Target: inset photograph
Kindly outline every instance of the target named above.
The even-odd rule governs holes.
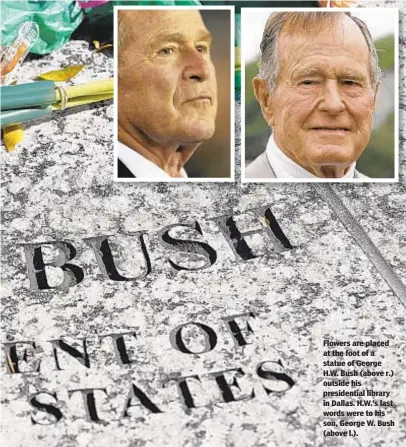
[[[115,56],[115,170],[114,177],[115,181],[162,182],[176,182],[233,181],[234,175],[234,7],[124,7],[115,8],[115,41],[119,43]]]
[[[242,180],[249,182],[398,182],[398,30],[399,16],[396,8],[321,9],[302,9],[242,8],[242,60],[243,72],[242,87]]]

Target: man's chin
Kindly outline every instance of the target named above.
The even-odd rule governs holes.
[[[326,145],[315,146],[311,152],[309,159],[314,166],[334,166],[332,165],[342,166],[349,165],[355,162],[358,158],[353,147],[337,145],[333,144],[324,144]]]
[[[179,140],[183,142],[183,144],[199,144],[213,137],[215,131],[215,127],[214,123],[209,123],[206,122],[202,123],[197,123],[190,126],[182,132],[179,136]]]

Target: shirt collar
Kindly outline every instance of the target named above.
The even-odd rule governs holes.
[[[295,178],[303,179],[310,178],[320,178],[309,172],[288,157],[276,144],[276,143],[272,134],[267,142],[266,151],[266,155],[269,163],[275,174],[276,178],[286,178],[290,179]],[[346,174],[341,179],[354,178],[356,162],[354,162],[349,168]]]
[[[118,142],[118,157],[123,164],[127,167],[136,178],[142,178],[148,180],[167,180],[173,178],[158,166],[134,150],[120,142]],[[183,178],[187,178],[187,173],[182,167],[181,173]]]

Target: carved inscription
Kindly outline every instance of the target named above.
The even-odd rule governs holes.
[[[267,252],[279,252],[293,248],[277,222],[269,207],[253,208],[238,216],[221,216],[208,220],[215,223],[232,252],[234,256],[235,262],[245,262],[258,257]],[[77,248],[73,242],[63,241],[43,241],[45,242],[23,244],[28,276],[31,290],[35,292],[66,289],[80,284],[88,273],[82,268],[77,260]],[[218,254],[209,241],[209,235],[203,233],[200,223],[196,221],[190,224],[182,223],[174,224],[164,227],[156,233],[160,244],[167,251],[167,262],[174,273],[182,270],[193,271],[208,269],[214,265],[218,258]],[[144,231],[140,231],[131,236],[131,240],[136,240],[143,259],[142,273],[134,276],[126,277],[117,270],[117,262],[110,245],[108,235],[87,238],[83,239],[84,244],[91,249],[100,272],[104,280],[117,281],[132,281],[147,279],[154,267],[151,262],[151,250],[146,241],[148,234]],[[51,285],[46,271],[51,267],[62,271],[62,278],[58,284]],[[261,248],[262,254],[258,254],[251,244],[251,239],[254,235],[262,239]],[[43,248],[52,248],[54,255],[52,260],[44,261]],[[239,229],[239,220],[251,220],[253,228],[245,229]],[[174,230],[187,232],[187,236],[183,237],[173,235]]]

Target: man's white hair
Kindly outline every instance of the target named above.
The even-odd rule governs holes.
[[[370,75],[373,88],[376,88],[380,81],[382,74],[379,64],[377,52],[370,33],[365,23],[360,19],[354,16],[349,12],[281,12],[271,14],[266,24],[263,35],[260,47],[261,51],[261,56],[259,64],[259,72],[257,77],[267,81],[271,91],[276,89],[279,69],[278,39],[282,30],[288,29],[291,32],[304,32],[309,34],[322,31],[328,25],[334,26],[341,21],[347,16],[350,17],[359,28],[365,38],[370,54]]]

